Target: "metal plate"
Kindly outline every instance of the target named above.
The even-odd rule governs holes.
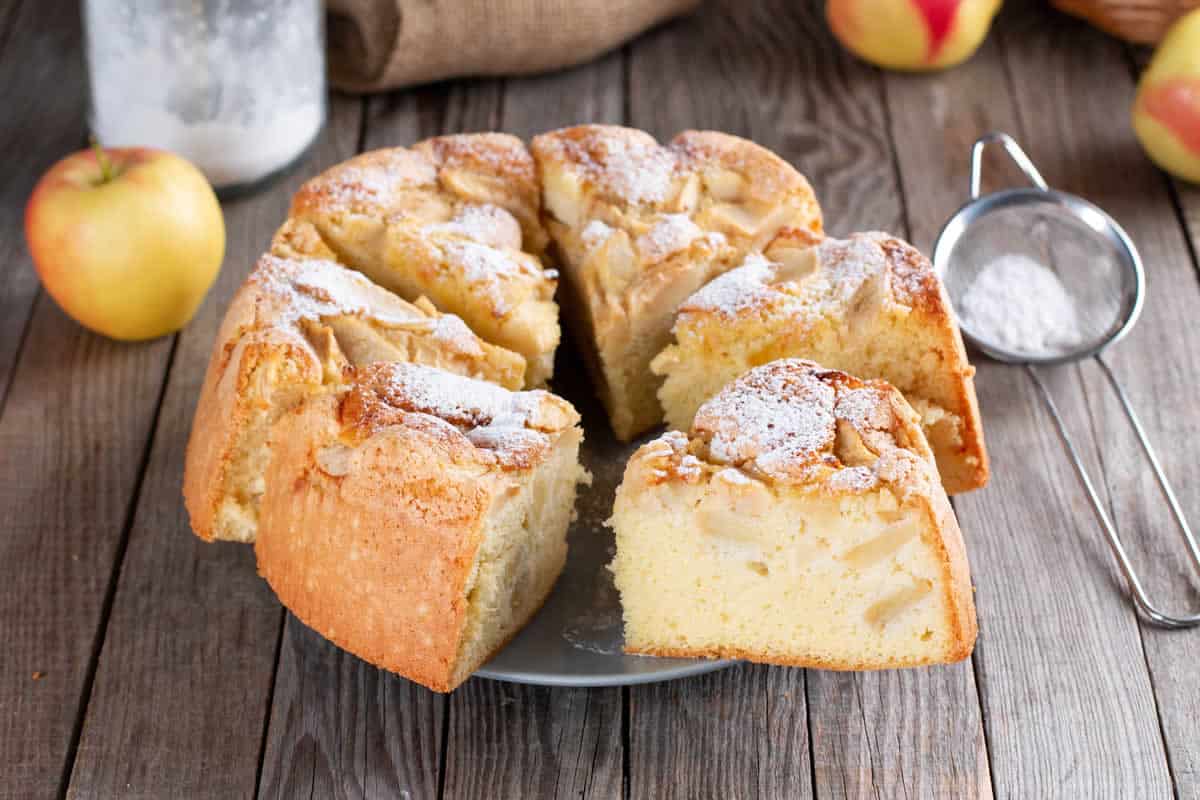
[[[576,506],[577,518],[568,532],[569,550],[566,566],[544,607],[513,641],[476,674],[491,679],[540,685],[587,687],[627,685],[685,677],[724,668],[737,662],[722,660],[670,659],[627,655],[622,652],[622,625],[619,598],[607,566],[613,555],[613,533],[603,525],[611,513],[614,495],[629,457],[643,441],[623,445],[615,439],[573,344],[565,340],[559,348],[553,389],[574,404],[582,415],[585,438],[580,458],[593,477],[592,486],[581,486]]]

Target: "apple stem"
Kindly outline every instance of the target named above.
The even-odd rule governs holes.
[[[91,144],[96,156],[97,161],[101,171],[100,184],[107,183],[113,179],[114,173],[112,164],[104,149],[96,137],[92,137]]]

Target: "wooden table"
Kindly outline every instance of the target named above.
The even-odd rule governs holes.
[[[980,637],[973,659],[953,667],[858,675],[746,665],[690,680],[623,689],[563,690],[472,680],[451,696],[436,695],[343,654],[288,616],[256,574],[250,547],[204,544],[191,536],[179,495],[183,450],[210,345],[228,300],[281,219],[300,180],[365,148],[408,143],[443,132],[496,129],[524,135],[579,121],[625,122],[665,138],[686,127],[714,128],[750,137],[794,162],[816,186],[832,233],[878,228],[906,235],[924,250],[966,193],[968,144],[982,131],[1004,128],[1022,140],[1052,184],[1091,198],[1123,222],[1143,251],[1150,279],[1143,321],[1112,356],[1194,520],[1200,518],[1200,462],[1192,456],[1198,425],[1200,191],[1168,180],[1141,155],[1127,121],[1140,54],[1036,3],[1010,2],[980,54],[962,68],[931,77],[883,73],[847,56],[828,35],[817,4],[787,0],[709,2],[693,17],[663,27],[596,63],[544,78],[463,81],[368,98],[333,96],[328,127],[304,164],[268,191],[227,205],[228,255],[220,279],[195,321],[180,335],[137,346],[108,342],[74,325],[38,287],[21,234],[21,209],[35,178],[54,161],[85,142],[85,90],[75,3],[0,0],[0,138],[6,169],[0,195],[0,635],[0,797],[638,797],[1200,797],[1200,631],[1169,633],[1146,626],[1135,615],[1054,431],[1022,373],[980,362],[978,384],[995,473],[989,488],[956,499],[977,585]],[[1100,373],[1086,365],[1049,371],[1049,381],[1151,588],[1184,607],[1198,596],[1164,507]]]

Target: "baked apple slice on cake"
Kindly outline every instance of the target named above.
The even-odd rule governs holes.
[[[732,380],[753,367],[784,357],[800,357],[865,378],[882,378],[900,390],[919,415],[923,430],[935,456],[944,488],[952,494],[982,487],[988,479],[988,464],[973,380],[974,369],[969,363],[946,292],[928,260],[909,244],[883,233],[861,233],[842,239],[817,240],[807,235],[779,236],[762,255],[752,254],[742,266],[719,277],[684,302],[672,328],[675,341],[653,360],[651,370],[665,379],[658,395],[671,428],[687,430],[698,407]]]
[[[253,542],[258,528],[258,504],[264,489],[264,473],[270,457],[266,431],[278,416],[310,394],[340,385],[344,367],[383,361],[417,362],[517,389],[524,382],[525,360],[519,355],[481,340],[457,317],[437,312],[427,300],[409,303],[334,262],[320,258],[319,240],[307,224],[291,221],[277,234],[272,254],[264,255],[231,303],[220,328],[202,387],[186,454],[184,496],[194,532],[202,538]]]
[[[540,608],[563,567],[577,484],[588,479],[577,458],[582,435],[575,410],[565,401],[544,391],[518,392],[420,365],[395,363],[349,369],[343,391],[313,396],[278,420],[271,431],[272,450],[256,552],[260,572],[295,616],[328,639],[364,659],[438,691],[450,691],[491,658]]]
[[[558,273],[544,268],[540,259],[546,240],[538,219],[540,201],[533,160],[521,140],[502,134],[465,134],[434,138],[408,148],[391,148],[365,153],[340,164],[305,183],[293,200],[290,217],[311,223],[342,262],[409,301],[424,296],[441,311],[459,316],[485,340],[521,354],[526,360],[526,386],[544,385],[552,374],[554,353],[560,338],[557,304],[553,301]]]
[[[876,669],[958,661],[971,654],[977,631],[967,559],[956,519],[943,490],[916,415],[898,391],[882,381],[865,381],[797,359],[784,359],[751,370],[699,408],[689,434],[671,431],[643,446],[632,457],[618,491],[611,524],[616,533],[616,554],[612,567],[622,601],[627,652],[667,656],[731,657],[778,664],[837,669]]]
[[[821,231],[821,214],[808,182],[782,158],[747,140],[715,132],[688,131],[663,146],[642,131],[613,126],[584,125],[535,136],[531,147],[541,175],[544,219],[563,269],[571,322],[576,325],[595,382],[617,437],[627,441],[662,421],[662,411],[655,393],[661,380],[649,371],[650,360],[669,343],[670,330],[678,305],[715,276],[740,264],[748,253],[765,247],[782,232],[793,229],[814,233]]]

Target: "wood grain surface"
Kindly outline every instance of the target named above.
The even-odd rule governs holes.
[[[1200,798],[1200,636],[1154,629],[1137,618],[1049,419],[1024,375],[978,358],[978,385],[993,462],[993,484],[955,500],[974,569],[981,634],[973,660],[946,668],[855,675],[746,665],[682,681],[623,689],[549,689],[472,679],[451,697],[437,695],[344,653],[285,613],[255,572],[251,548],[203,544],[190,535],[179,494],[183,450],[209,349],[226,303],[269,239],[299,180],[362,149],[407,144],[443,132],[499,129],[525,136],[580,121],[625,122],[665,139],[686,128],[713,128],[749,137],[785,156],[812,180],[833,234],[875,227],[907,235],[924,250],[965,197],[970,142],[986,129],[1007,129],[1025,145],[1052,184],[1094,200],[1127,227],[1146,259],[1149,292],[1140,326],[1110,354],[1192,518],[1200,524],[1199,471],[1186,446],[1200,430],[1200,408],[1192,400],[1198,357],[1200,190],[1166,178],[1141,154],[1126,120],[1137,70],[1146,57],[1032,0],[1009,1],[982,51],[956,70],[922,76],[880,72],[845,54],[827,33],[819,3],[716,0],[589,65],[542,77],[456,81],[362,99],[334,95],[330,125],[303,165],[256,197],[225,204],[230,248],[220,279],[197,319],[177,339],[133,346],[109,342],[77,328],[39,289],[21,241],[20,210],[37,174],[83,142],[85,104],[77,4],[0,0],[0,76],[9,112],[0,118],[0,141],[12,155],[0,193],[0,256],[0,602],[0,798],[13,797],[638,797],[1027,797]],[[1200,606],[1200,580],[1187,574],[1176,534],[1124,419],[1093,364],[1044,373],[1150,588],[1176,609]],[[620,470],[602,470],[589,502],[606,503]],[[989,187],[1016,180],[1000,159],[988,159]]]
[[[572,798],[618,798],[622,796],[621,727],[621,690],[556,689],[510,684],[476,678],[469,681],[450,697],[450,725],[446,755],[445,798],[507,797]]]
[[[215,336],[226,307],[285,215],[290,195],[305,177],[352,154],[358,141],[361,101],[339,99],[333,103],[327,126],[307,160],[268,192],[226,205],[227,253],[219,278],[196,319],[181,334],[113,608],[71,784],[71,797],[147,796],[244,795],[254,790],[282,620],[281,609],[268,587],[256,575],[252,548],[226,543],[206,544],[193,536],[180,500],[183,456],[195,406]],[[137,757],[110,759],[113,748]]]
[[[5,96],[13,102],[0,136],[14,165],[2,188],[5,210],[0,250],[7,258],[0,284],[0,381],[11,364],[13,376],[0,419],[0,630],[4,638],[0,689],[0,797],[52,796],[60,792],[71,766],[78,735],[79,712],[88,695],[131,512],[140,484],[173,339],[133,345],[120,344],[92,335],[68,319],[46,295],[28,310],[37,286],[18,225],[25,196],[39,172],[83,143],[82,100],[77,9],[73,3],[27,3],[5,16],[3,64],[23,67],[4,69]]]
[[[498,797],[613,798],[622,796],[622,743],[623,695],[620,689],[559,689],[511,685],[474,679],[452,696],[449,709],[444,797],[471,798],[493,794]],[[525,137],[581,121],[621,123],[623,111],[622,55],[618,52],[593,63],[561,73],[520,81],[505,81],[502,107],[496,110],[499,129]],[[592,500],[599,493],[610,504],[617,476],[594,470],[595,480],[586,491]],[[563,341],[555,369],[561,385],[565,372],[579,367],[570,341]],[[484,122],[484,113],[460,113],[468,121]],[[583,457],[587,466],[590,447],[585,441]]]
[[[844,54],[808,6],[785,2],[751,4],[709,2],[688,21],[648,38],[633,49],[631,73],[631,124],[667,137],[686,127],[714,128],[746,136],[784,156],[811,179],[824,211],[827,229],[836,234],[872,228],[903,232],[903,197],[897,183],[879,73]],[[918,795],[930,786],[959,797],[989,796],[987,759],[973,674],[969,663],[953,667],[904,672],[891,677],[810,673],[807,683],[807,703],[793,703],[793,712],[807,715],[815,786],[816,796],[856,797],[874,794],[877,787]],[[723,740],[691,737],[677,731],[665,733],[693,748],[687,757],[718,762],[727,767],[726,786],[738,796],[753,796],[756,778],[754,760],[734,761]],[[640,769],[685,775],[677,796],[685,797],[707,785],[708,772],[633,758],[635,787]],[[636,735],[644,723],[635,713],[630,724]],[[848,714],[845,697],[854,697],[859,707]],[[732,91],[732,85],[756,87],[754,93]],[[677,77],[667,85],[654,77],[663,73]],[[633,688],[636,709],[638,696],[654,690]],[[707,744],[715,749],[707,754],[693,749]],[[793,796],[781,785],[773,796]]]
[[[1184,242],[1179,241],[1169,220],[1163,218],[1162,201],[1154,203],[1145,222],[1154,230],[1156,242],[1143,252],[1149,277],[1145,320],[1138,325],[1137,338],[1113,351],[1113,361],[1148,432],[1191,525],[1200,527],[1200,500],[1196,498],[1197,466],[1181,444],[1200,431],[1200,414],[1178,412],[1176,405],[1190,411],[1194,406],[1182,376],[1189,374],[1169,360],[1182,351],[1193,376],[1197,359],[1190,344],[1197,272],[1200,268],[1200,186],[1161,174],[1176,205]],[[1144,463],[1136,457],[1130,429],[1125,428],[1119,441],[1120,450],[1131,454],[1108,467],[1107,483],[1114,498],[1114,519],[1128,538],[1133,536],[1137,562],[1155,602],[1169,614],[1200,613],[1200,576],[1188,569],[1181,539],[1165,504],[1158,503]],[[1143,625],[1143,639],[1155,692],[1172,775],[1179,798],[1200,798],[1200,736],[1196,720],[1200,720],[1200,678],[1191,667],[1200,659],[1200,642],[1196,638]],[[1149,61],[1151,49],[1127,46],[1133,80]],[[1155,197],[1161,196],[1151,184],[1161,175],[1144,163],[1137,179]],[[1148,324],[1158,331],[1148,339],[1156,357],[1147,360],[1136,357]],[[1127,480],[1142,484],[1133,505],[1125,503],[1121,489]],[[1115,74],[1114,83],[1127,93],[1130,86]],[[1168,350],[1159,354],[1156,347],[1166,341]],[[1128,201],[1120,213],[1132,213]],[[1106,389],[1096,382],[1101,397]],[[1110,410],[1119,414],[1107,397]]]
[[[0,85],[8,124],[0,125],[0,152],[23,155],[6,159],[5,178],[0,183],[0,206],[5,212],[0,218],[0,262],[6,267],[0,271],[0,411],[3,406],[18,351],[22,345],[39,285],[23,241],[23,208],[38,177],[61,157],[84,145],[86,85],[80,65],[80,28],[78,4],[64,0],[38,2],[0,1],[0,63],[11,66],[0,70]]]
[[[628,753],[631,797],[658,798],[796,798],[813,796],[813,778],[809,734],[806,717],[805,672],[747,664],[697,677],[636,687],[630,690]]]
[[[285,628],[259,795],[265,798],[422,798],[439,796],[439,778],[443,768],[442,733],[445,724],[446,699],[419,686],[382,671],[337,648],[289,615]]]
[[[993,461],[993,483],[987,490],[958,498],[957,506],[972,558],[982,634],[976,653],[996,793],[1002,796],[1161,797],[1171,793],[1156,705],[1136,621],[1061,444],[1028,379],[1012,368],[979,359],[977,383]],[[1127,78],[1118,52],[1080,25],[1058,18],[1036,19],[1031,10],[1001,18],[992,41],[970,64],[930,81],[888,76],[888,96],[915,243],[927,249],[942,222],[965,200],[970,142],[986,129],[1006,129],[1025,145],[1052,185],[1079,192],[1117,213],[1115,186],[1104,192],[1094,179],[1102,173],[1123,182],[1143,160],[1137,151],[1110,152],[1113,107],[1127,108],[1128,99],[1116,90]],[[1044,373],[1090,468],[1098,470],[1102,452],[1111,453],[1115,416],[1090,426],[1083,367],[1064,367]],[[1102,108],[1091,92],[1115,93],[1120,99]],[[1012,180],[1010,172],[996,171],[991,188]],[[1115,159],[1128,166],[1118,173],[1102,166]],[[1088,159],[1071,152],[1073,142],[1092,152]],[[1139,202],[1156,202],[1153,191],[1139,194]],[[1157,214],[1174,215],[1161,205]]]

